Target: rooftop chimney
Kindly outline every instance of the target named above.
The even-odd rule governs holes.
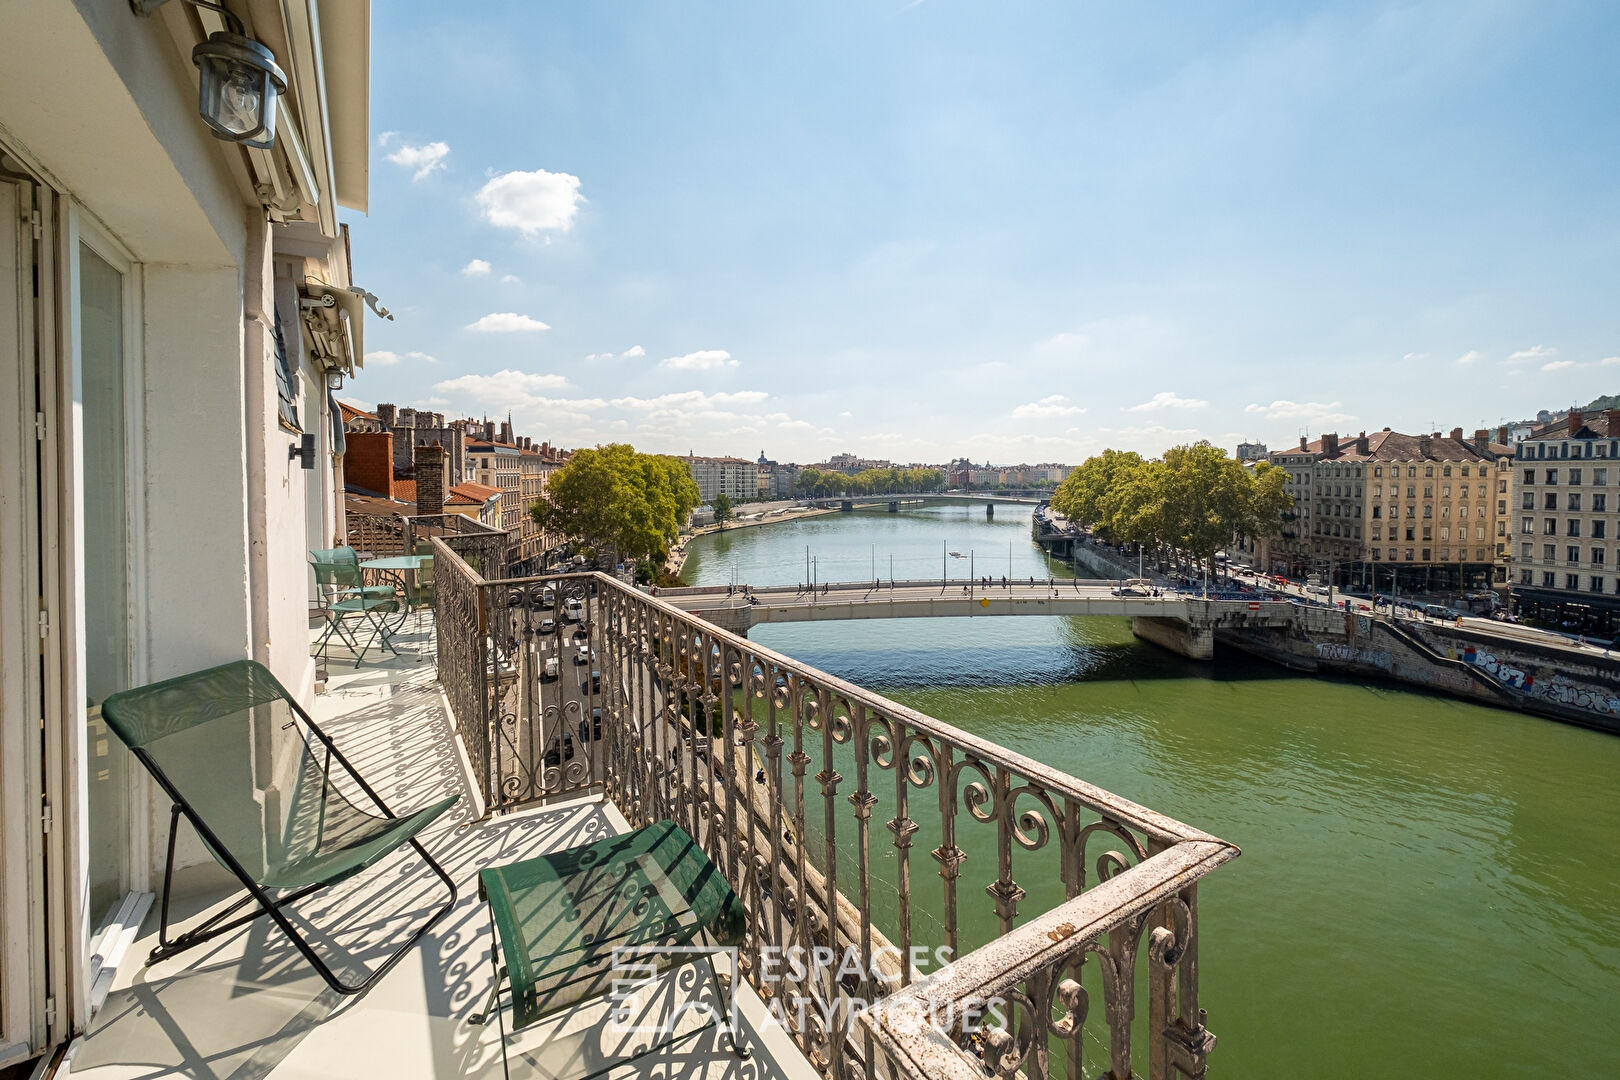
[[[1461,427],[1454,427],[1450,433],[1450,438],[1456,441],[1460,442],[1463,440],[1464,432]]]
[[[436,443],[427,443],[414,447],[414,457],[416,492],[416,514],[421,515],[438,515],[443,513],[446,486],[445,449]]]
[[[1620,409],[1610,409],[1604,411],[1606,434],[1611,437],[1620,437]]]
[[[1476,452],[1483,456],[1489,452],[1490,432],[1486,429],[1479,429],[1475,431],[1473,438],[1473,445]]]
[[[1580,429],[1584,419],[1582,411],[1577,409],[1570,409],[1568,416],[1568,432],[1572,435]]]
[[[1302,451],[1306,450],[1308,446],[1308,440],[1306,436],[1301,436],[1299,440],[1299,449]]]
[[[389,432],[372,432],[350,433],[346,436],[346,448],[344,458],[344,478],[346,483],[389,499],[394,498],[393,435]]]
[[[1324,433],[1321,438],[1321,442],[1323,454],[1328,457],[1336,456],[1338,452],[1338,437],[1337,433]]]
[[[1364,431],[1358,435],[1355,444],[1355,450],[1358,455],[1366,456],[1370,453],[1368,437]]]
[[[1504,425],[1497,428],[1496,437],[1496,441],[1501,444],[1508,445],[1509,431],[1508,427]]]
[[[1419,445],[1420,457],[1426,459],[1432,457],[1434,434],[1427,434],[1419,437]]]
[[[379,403],[376,408],[376,414],[385,428],[392,428],[396,420],[396,408],[394,404],[388,403]]]

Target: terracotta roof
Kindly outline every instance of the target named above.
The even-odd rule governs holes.
[[[415,505],[416,501],[416,481],[412,479],[400,479],[396,478],[393,482],[394,493],[397,500]]]
[[[367,419],[380,422],[379,418],[373,414],[362,410],[343,401],[338,401],[342,418],[345,423],[357,418]]]
[[[345,509],[347,513],[369,516],[393,516],[411,513],[415,504],[408,504],[375,496],[359,495],[350,492],[345,494]]]
[[[474,505],[482,505],[503,492],[499,488],[471,482],[467,482],[451,486],[449,490],[449,497],[448,502],[463,502]]]

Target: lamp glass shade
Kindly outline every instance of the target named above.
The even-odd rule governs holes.
[[[264,46],[243,36],[222,31],[213,34],[193,49],[193,60],[199,69],[199,112],[216,137],[255,148],[268,149],[274,146],[277,102],[286,85],[284,77],[274,61],[273,54]]]

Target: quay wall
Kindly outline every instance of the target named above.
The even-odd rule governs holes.
[[[1308,618],[1288,627],[1218,627],[1214,633],[1218,646],[1238,649],[1296,671],[1397,683],[1620,734],[1620,659],[1574,653],[1570,649],[1501,638],[1476,630],[1321,609],[1307,610]]]

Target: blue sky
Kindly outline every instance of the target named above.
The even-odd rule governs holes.
[[[477,416],[513,414],[520,432],[568,446],[627,440],[644,449],[811,461],[842,450],[898,460],[1078,461],[1108,445],[1152,453],[1193,438],[1285,444],[1325,431],[1469,429],[1620,389],[1620,5],[1605,3],[1206,4],[1144,5],[997,2],[626,3],[375,3],[370,215],[350,215],[357,279],[395,311],[396,322],[368,322],[366,370],[345,395]]]

